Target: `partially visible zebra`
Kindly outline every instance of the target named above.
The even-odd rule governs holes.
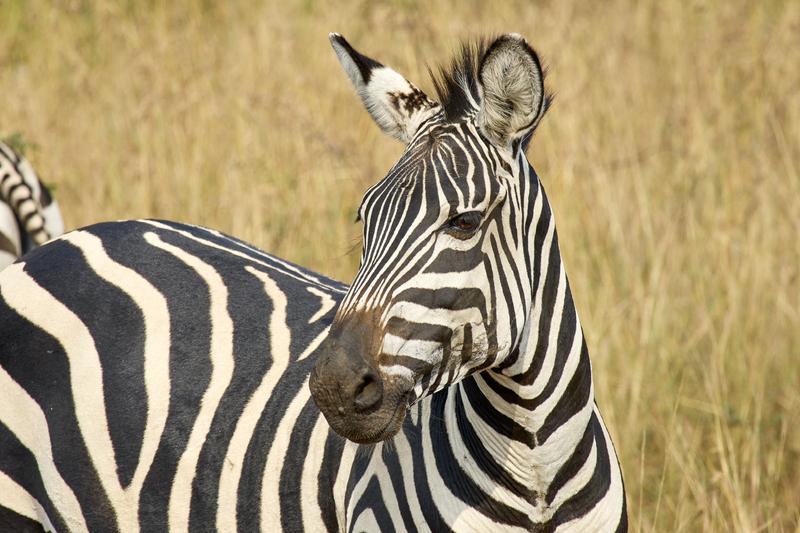
[[[63,233],[64,225],[58,204],[52,197],[48,188],[38,177],[27,160],[5,143],[0,142],[0,270],[30,250]]]
[[[363,102],[382,129],[408,146],[391,172],[367,192],[358,213],[365,227],[361,266],[350,288],[211,230],[162,221],[109,222],[66,234],[0,274],[0,529],[231,531],[625,531],[628,525],[620,465],[595,401],[588,353],[560,256],[551,208],[524,151],[548,105],[539,58],[521,37],[511,34],[468,48],[437,80],[438,104],[392,70],[355,51],[341,35],[331,34],[332,45]]]

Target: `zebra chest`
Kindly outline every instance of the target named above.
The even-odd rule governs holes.
[[[372,531],[540,531],[553,514],[544,497],[546,491],[525,487],[509,473],[510,464],[499,464],[490,455],[481,456],[470,432],[458,430],[458,424],[447,415],[439,419],[436,408],[439,401],[435,396],[416,404],[411,410],[402,431],[391,441],[368,447],[346,446],[340,471],[347,479],[334,494],[337,499],[337,513],[340,530],[349,532]],[[489,455],[488,447],[482,450]]]

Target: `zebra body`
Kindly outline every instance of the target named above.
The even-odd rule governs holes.
[[[40,180],[27,160],[5,143],[0,142],[0,269],[10,264],[19,257],[50,239],[62,235],[64,226],[59,207],[56,201],[52,198],[46,185]]]
[[[361,269],[350,288],[271,256],[211,230],[160,221],[106,223],[66,234],[0,274],[0,527],[43,527],[57,530],[388,531],[624,531],[627,527],[624,488],[613,445],[594,401],[588,354],[560,257],[552,214],[541,184],[522,151],[546,107],[538,58],[519,36],[506,36],[470,52],[481,61],[464,59],[444,81],[480,82],[480,92],[451,97],[455,86],[444,87],[436,104],[395,72],[353,50],[342,37],[331,37],[343,66],[377,123],[409,146],[395,168],[366,194],[359,213],[365,225]],[[489,108],[480,100],[514,100],[505,112]]]
[[[212,523],[221,531],[269,531],[297,529],[301,515],[308,531],[320,530],[325,507],[302,501],[292,487],[299,487],[304,464],[318,471],[326,445],[342,448],[345,440],[330,432],[311,401],[306,382],[313,360],[309,353],[322,339],[344,287],[211,231],[176,224],[144,221],[102,224],[64,235],[3,272],[0,347],[2,390],[0,444],[0,503],[19,514],[52,526],[58,531],[109,531],[199,530]],[[293,452],[310,444],[306,454]]]

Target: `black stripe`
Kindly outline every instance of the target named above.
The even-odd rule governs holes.
[[[146,243],[142,234],[156,229],[141,222],[93,226],[88,230],[104,238],[107,253],[115,260],[139,273],[162,293],[167,303],[170,322],[170,342],[169,365],[171,398],[164,431],[150,469],[144,481],[140,500],[139,517],[143,531],[162,530],[168,523],[169,493],[180,457],[186,447],[190,433],[200,408],[201,400],[210,380],[210,338],[211,326],[208,311],[210,302],[207,287],[195,272],[171,254]],[[120,398],[121,405],[130,409],[138,406]],[[166,241],[171,240],[162,232],[156,231]]]
[[[18,256],[18,251],[15,245],[11,240],[4,232],[0,231],[0,251],[5,251],[11,254],[11,255]]]
[[[4,369],[41,407],[46,418],[50,434],[58,438],[52,438],[52,449],[54,461],[64,481],[73,488],[90,531],[116,529],[116,520],[111,506],[88,454],[76,416],[70,379],[70,367],[65,353],[60,343],[55,339],[19,316],[3,304],[1,309],[0,360]],[[50,268],[46,261],[32,268],[26,264],[26,272],[39,283],[63,275],[62,270]],[[63,241],[48,249],[57,265],[69,264],[69,260],[75,260],[76,253],[73,247]],[[38,497],[44,495],[33,492]]]
[[[403,472],[396,452],[396,448],[389,443],[382,447],[382,458],[389,474],[393,490],[403,522],[404,530],[409,531],[417,530],[418,524],[415,524],[409,505],[409,498],[405,491],[405,480],[408,474]]]
[[[387,322],[385,328],[385,332],[404,339],[411,339],[424,341],[443,342],[448,341],[452,333],[451,329],[447,327],[434,324],[430,324],[419,322],[413,322],[398,316],[393,316]]]
[[[595,441],[594,427],[591,423],[587,425],[584,434],[570,457],[559,469],[553,480],[549,485],[545,500],[548,505],[552,503],[558,492],[563,486],[577,474],[587,461]]]
[[[545,388],[542,391],[534,400],[531,407],[535,409],[550,397],[556,388],[563,374],[564,368],[571,351],[575,337],[577,322],[577,317],[576,312],[569,287],[567,287],[565,297],[561,322],[553,327],[558,327],[558,333],[554,365]],[[584,341],[582,350],[586,349]]]
[[[542,425],[537,432],[537,442],[541,445],[549,438],[552,433],[588,404],[590,397],[592,381],[591,376],[591,368],[587,349],[584,341],[579,362],[574,374],[561,397]]]
[[[30,188],[24,180],[12,186],[8,190],[7,199],[7,203],[11,206],[15,213],[18,212],[19,206],[22,202],[27,200],[31,198],[30,194],[14,201],[11,200],[14,192],[20,188],[24,188],[30,192]]]
[[[442,431],[441,424],[445,417],[446,403],[448,398],[444,394],[431,397],[431,421],[430,436],[437,470],[448,489],[466,504],[499,523],[517,526],[530,529],[532,524],[527,515],[494,499],[489,495],[483,492],[467,473],[462,470],[460,462],[455,456],[447,435],[447,431]],[[451,396],[458,397],[459,393],[455,391]],[[462,417],[465,416],[462,409]],[[434,464],[427,467],[432,468]]]
[[[554,233],[550,250],[548,271],[544,284],[541,304],[542,308],[538,326],[538,338],[532,362],[529,368],[521,374],[513,376],[514,380],[523,385],[531,385],[538,375],[542,367],[549,343],[549,335],[559,283],[560,274],[563,267],[561,263],[559,250],[556,238]]]
[[[259,385],[262,377],[271,365],[268,332],[262,321],[255,321],[252,317],[269,317],[273,311],[272,302],[267,298],[253,296],[263,294],[263,284],[254,276],[241,268],[227,269],[222,254],[208,254],[202,245],[176,235],[171,237],[181,248],[194,255],[200,256],[221,276],[228,291],[227,309],[233,324],[233,349],[234,367],[230,385],[225,391],[218,405],[198,459],[198,466],[192,489],[192,501],[189,526],[190,530],[202,530],[206,524],[216,524],[217,501],[220,477],[223,469],[231,466],[224,464],[225,456],[221,451],[227,450],[236,425],[248,400]],[[233,509],[220,512],[233,513]]]
[[[361,529],[357,532],[354,528],[359,516],[364,512],[368,510],[372,511],[378,526],[378,530],[382,533],[388,533],[395,532],[396,528],[386,507],[379,482],[377,478],[373,477],[368,483],[366,487],[363,495],[356,504],[353,510],[353,515],[350,521],[350,527],[348,531],[352,533],[362,533]]]
[[[482,421],[496,432],[507,437],[518,441],[526,445],[532,449],[535,445],[534,437],[526,428],[497,410],[479,389],[474,376],[471,376],[461,381],[459,385],[459,389],[466,393],[467,398],[473,410]]]
[[[4,532],[23,533],[43,533],[45,531],[40,523],[30,519],[0,505],[0,531]]]
[[[145,335],[142,311],[125,292],[101,278],[85,263],[82,252],[71,244],[64,241],[56,241],[44,252],[50,254],[48,261],[28,261],[25,270],[34,275],[38,283],[78,317],[88,330],[96,347],[102,369],[104,400],[109,432],[114,449],[118,480],[122,487],[128,487],[138,463],[147,414],[145,409],[147,397],[144,387],[144,341]],[[54,253],[58,253],[58,269],[51,268]],[[70,283],[63,283],[63,271],[70,273]]]
[[[330,532],[339,532],[339,527],[336,510],[336,504],[334,500],[333,489],[341,463],[345,440],[334,432],[329,430],[325,445],[322,463],[317,479],[317,504],[320,508],[322,518],[326,528]]]
[[[463,400],[460,394],[456,394],[456,401],[455,405],[457,425],[468,451],[478,465],[494,482],[515,494],[520,495],[527,499],[532,505],[536,505],[536,493],[514,479],[503,465],[498,464],[486,448],[481,438],[475,431],[472,424],[464,409]],[[473,379],[480,379],[481,373]]]
[[[280,477],[280,490],[279,497],[281,512],[281,523],[282,531],[291,532],[295,531],[300,532],[308,529],[308,525],[302,523],[302,510],[301,506],[302,488],[301,482],[310,443],[310,438],[315,425],[321,415],[313,400],[309,399],[292,425],[287,453],[281,466]]]
[[[67,526],[50,499],[38,468],[36,458],[17,438],[5,425],[0,424],[0,450],[4,450],[0,455],[0,470],[34,497],[39,503],[55,528],[60,531],[67,531]],[[4,515],[4,508],[0,503],[0,531],[15,532],[29,526],[27,518],[19,516],[15,513]],[[0,301],[0,312],[5,316],[6,309],[4,302]],[[0,352],[0,360],[5,361],[6,354]]]
[[[428,527],[434,532],[448,532],[452,531],[441,515],[436,505],[427,479],[426,462],[421,445],[413,443],[420,443],[422,438],[423,408],[421,404],[415,405],[417,424],[412,423],[412,416],[407,416],[404,425],[404,434],[409,439],[413,466],[413,483],[422,514]],[[430,409],[433,402],[438,397],[445,398],[448,391],[442,391],[432,396],[430,401],[425,403],[425,409]]]
[[[262,479],[268,455],[276,436],[276,431],[291,402],[303,386],[314,362],[314,358],[307,358],[302,361],[289,365],[287,369],[272,391],[265,407],[257,423],[246,453],[237,498],[237,521],[239,529],[243,531],[257,531],[260,526],[260,496],[262,489]]]
[[[550,521],[557,526],[582,516],[592,510],[608,491],[610,484],[610,461],[602,426],[593,412],[590,424],[593,432],[597,453],[596,465],[592,476],[585,486],[561,505]]]
[[[423,273],[441,273],[450,274],[471,271],[475,269],[482,264],[484,256],[482,250],[477,246],[469,250],[463,251],[446,248],[440,252],[432,263],[424,269]]]
[[[395,302],[407,301],[433,309],[462,310],[474,308],[480,310],[483,316],[485,313],[485,296],[481,290],[472,288],[460,288],[445,287],[436,289],[422,288],[407,288],[393,298]]]

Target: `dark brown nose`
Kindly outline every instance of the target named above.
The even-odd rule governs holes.
[[[310,376],[309,387],[314,401],[333,431],[341,436],[359,444],[379,442],[395,435],[400,429],[406,414],[408,389],[401,389],[397,380],[384,380],[371,354],[375,354],[374,337],[362,323],[350,322],[347,327],[332,328],[329,335],[316,350],[316,362]]]
[[[327,415],[337,414],[341,416],[352,414],[367,415],[379,409],[383,400],[384,393],[382,380],[376,369],[362,355],[365,349],[358,336],[345,332],[332,334],[319,348],[320,355],[311,376],[310,386],[316,402],[320,409]]]
[[[370,367],[365,367],[360,376],[354,390],[353,399],[354,410],[361,414],[367,414],[373,411],[380,405],[383,395],[382,384],[377,374]]]

